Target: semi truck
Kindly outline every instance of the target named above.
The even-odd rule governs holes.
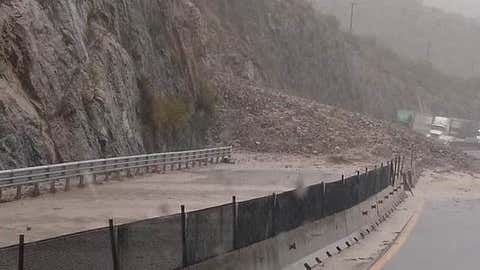
[[[430,131],[429,136],[435,139],[448,139],[449,133],[450,132],[451,120],[450,118],[437,116],[433,118],[433,120]]]

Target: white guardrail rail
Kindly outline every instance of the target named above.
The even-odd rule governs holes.
[[[79,186],[85,186],[87,179],[92,179],[93,183],[97,181],[97,176],[103,176],[106,180],[113,174],[121,175],[122,172],[126,172],[127,177],[137,174],[138,170],[143,169],[147,171],[158,172],[192,167],[206,165],[209,163],[217,163],[226,158],[231,158],[232,152],[232,147],[221,147],[215,148],[176,152],[161,153],[121,157],[73,162],[42,166],[0,171],[0,201],[2,198],[2,191],[9,188],[16,188],[16,199],[20,199],[22,195],[22,187],[29,186],[34,186],[33,196],[40,194],[39,183],[50,183],[50,189],[53,193],[56,189],[55,184],[61,180],[65,181],[65,190],[70,189],[70,181],[73,179],[78,179]]]

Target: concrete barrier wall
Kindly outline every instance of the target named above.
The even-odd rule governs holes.
[[[378,226],[386,214],[391,211],[400,200],[404,198],[404,192],[402,188],[394,192],[394,187],[389,187],[384,190],[351,208],[314,222],[305,224],[298,228],[244,248],[222,255],[183,269],[194,270],[209,270],[214,269],[237,270],[254,270],[305,269],[305,263],[312,267],[325,259],[354,244]]]

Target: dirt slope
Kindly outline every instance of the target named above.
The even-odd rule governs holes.
[[[217,83],[224,86],[221,91],[223,103],[218,129],[223,131],[218,140],[253,151],[291,153],[309,155],[327,155],[355,160],[372,160],[376,158],[387,160],[395,155],[400,154],[410,157],[413,148],[418,161],[425,165],[443,165],[448,164],[460,169],[469,167],[468,158],[462,153],[450,147],[436,143],[406,128],[381,120],[372,118],[307,99],[282,94],[277,90],[260,88],[241,81],[218,78]]]

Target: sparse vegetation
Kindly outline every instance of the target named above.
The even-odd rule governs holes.
[[[147,105],[142,108],[143,114],[143,118],[151,129],[156,141],[156,146],[165,149],[176,149],[196,146],[194,145],[202,144],[207,140],[206,136],[209,129],[215,122],[216,108],[217,99],[216,92],[207,81],[200,79],[196,96],[178,95],[174,95],[154,96],[155,91],[151,81],[146,78],[142,78],[138,80],[138,85],[142,92],[142,100]]]

